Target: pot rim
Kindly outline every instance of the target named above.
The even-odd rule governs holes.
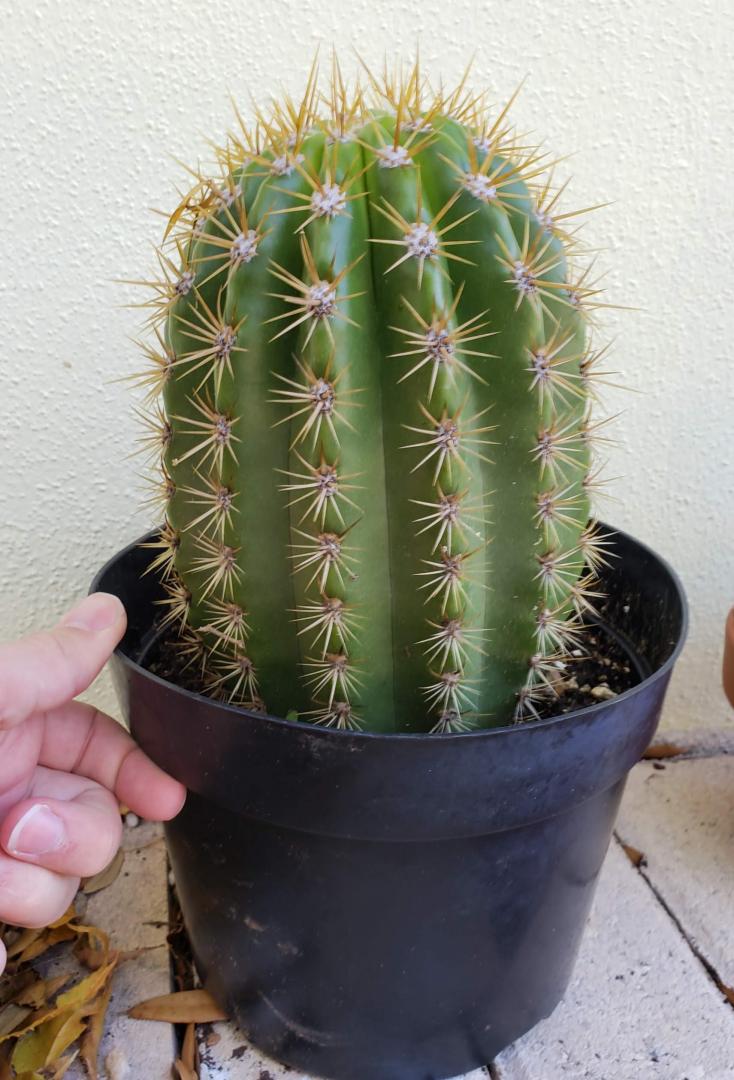
[[[123,664],[135,670],[141,675],[186,700],[197,700],[240,719],[258,720],[276,727],[306,731],[316,737],[358,742],[405,741],[412,742],[429,740],[464,744],[471,740],[478,740],[534,730],[542,730],[590,719],[608,709],[609,701],[602,701],[570,712],[523,723],[515,723],[473,731],[449,733],[353,731],[322,727],[300,720],[292,720],[262,712],[251,711],[185,688],[152,672],[125,652],[121,641],[112,653]],[[628,539],[655,559],[668,576],[680,602],[681,611],[680,630],[671,652],[663,664],[640,682],[617,695],[615,702],[624,702],[634,697],[644,688],[663,678],[672,669],[685,644],[689,623],[688,604],[680,577],[667,560],[651,547],[625,531],[598,520],[596,524],[604,531]],[[108,559],[95,575],[90,586],[90,593],[98,590],[101,581],[113,565],[157,533],[160,529],[154,529],[127,545]]]

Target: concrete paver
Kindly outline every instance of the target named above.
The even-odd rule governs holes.
[[[642,763],[635,768],[630,778],[617,826],[619,837],[645,854],[642,872],[680,923],[684,933],[729,988],[734,987],[734,755],[685,761],[668,760],[657,763]]]
[[[167,856],[161,826],[145,823],[136,829],[124,829],[125,862],[118,877],[110,886],[88,898],[85,914],[86,922],[106,930],[110,935],[112,946],[122,951],[139,951],[135,957],[120,964],[113,977],[113,990],[108,1013],[108,1021],[98,1057],[108,1080],[170,1080],[175,1046],[173,1029],[169,1024],[134,1021],[127,1016],[128,1008],[143,1000],[170,992],[171,973],[168,946]],[[76,1065],[66,1074],[68,1080],[88,1080],[84,1068]]]
[[[675,925],[617,843],[613,844],[605,863],[574,976],[566,996],[552,1016],[502,1054],[495,1063],[496,1080],[659,1080],[730,1080],[734,1075],[734,1010],[725,1002]]]

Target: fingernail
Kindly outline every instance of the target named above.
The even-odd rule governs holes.
[[[82,629],[87,631],[96,632],[104,630],[115,624],[120,619],[120,604],[118,599],[111,594],[103,593],[94,593],[83,600],[63,617],[60,625],[65,627]]]
[[[44,804],[36,804],[29,809],[17,823],[11,833],[8,843],[8,850],[11,855],[24,856],[37,856],[47,854],[58,850],[64,846],[67,840],[66,828],[62,819]]]

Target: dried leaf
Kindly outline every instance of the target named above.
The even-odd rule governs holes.
[[[660,742],[662,743],[651,744],[643,754],[643,759],[647,760],[654,759],[661,759],[675,757],[683,755],[686,751],[684,747],[681,747],[671,743]]]
[[[643,852],[633,846],[622,843],[622,848],[634,867],[639,868],[646,864],[646,857]]]
[[[6,971],[0,982],[0,1006],[10,1003],[21,1004],[25,1003],[19,999],[23,992],[36,981],[37,977],[31,969],[23,969],[10,976]]]
[[[16,1071],[31,1071],[44,1068],[48,1065],[54,1065],[59,1057],[80,1037],[85,1028],[84,1017],[86,1011],[82,1008],[55,1016],[21,1039],[16,1045],[11,1062]]]
[[[47,980],[38,979],[16,995],[15,1001],[21,1005],[26,1005],[36,1009],[49,1004],[53,997],[72,977],[68,974],[63,974]]]
[[[197,1056],[196,1033],[195,1025],[191,1022],[187,1027],[183,1041],[181,1057],[176,1060],[175,1065],[177,1071],[179,1075],[179,1080],[198,1080],[198,1076],[197,1069],[198,1065]]]
[[[78,1056],[78,1052],[74,1052],[73,1054],[65,1056],[55,1063],[55,1070],[52,1074],[50,1080],[63,1080],[63,1078],[76,1060]]]
[[[36,959],[55,945],[68,940],[73,940],[76,935],[73,929],[66,924],[46,929],[41,936],[31,941],[18,958],[18,963],[25,964]]]
[[[10,1035],[0,1036],[0,1043],[10,1038],[29,1035],[47,1022],[54,1020],[78,1008],[87,1005],[102,989],[117,963],[117,957],[116,956],[104,967],[94,972],[57,997],[55,1004],[33,1014],[21,1028]]]
[[[21,1006],[21,1005],[11,1002],[0,1008],[0,1037],[6,1036],[12,1034],[32,1012],[31,1008]]]
[[[81,1057],[90,1080],[98,1080],[98,1066],[97,1066],[99,1047],[104,1030],[105,1019],[112,991],[112,982],[110,981],[105,990],[99,997],[81,1042]]]
[[[135,1019],[161,1021],[173,1023],[204,1023],[227,1020],[227,1016],[216,1003],[208,992],[202,989],[197,989],[158,996],[140,1003],[129,1010],[128,1015]]]
[[[8,944],[6,948],[8,960],[13,960],[19,955],[33,942],[46,932],[44,928],[32,928],[23,931],[14,942]]]
[[[110,956],[110,946],[108,934],[96,927],[79,924],[75,924],[74,929],[79,935],[79,940],[74,948],[74,953],[78,960],[93,972],[106,964]]]
[[[96,970],[59,996],[56,1004],[59,1009],[66,1010],[89,1003],[102,989],[111,975],[117,963],[117,956],[113,955],[112,959],[103,967]]]
[[[182,1047],[182,1059],[185,1064],[193,1070],[196,1068],[197,1063],[196,1059],[197,1055],[195,1025],[192,1023],[187,1026]]]
[[[49,935],[50,931],[56,931],[67,925],[76,914],[72,905],[62,916],[47,927],[26,929],[21,932],[18,937],[7,949],[8,960],[14,960],[17,956],[20,962],[24,962],[25,958],[23,954],[39,939]]]
[[[30,1014],[26,1022],[20,1028],[9,1033],[0,1035],[0,1044],[1,1044],[12,1038],[19,1038],[34,1030],[51,1017],[56,1015],[57,1011],[54,1006],[50,1006]]]
[[[49,924],[49,927],[53,929],[70,923],[75,917],[76,913],[73,903],[60,918]]]
[[[174,1066],[177,1074],[177,1080],[198,1080],[198,1074],[187,1066],[179,1057],[175,1062]]]
[[[85,880],[82,884],[82,889],[85,894],[89,895],[97,892],[111,885],[118,877],[124,863],[124,851],[120,848],[111,861],[101,872]]]

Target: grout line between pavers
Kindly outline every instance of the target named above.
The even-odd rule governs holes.
[[[724,983],[711,961],[707,958],[689,935],[683,924],[644,869],[643,865],[636,865],[627,857],[631,866],[644,881],[656,900],[671,920],[693,955],[700,964],[715,987],[723,996],[723,1003],[734,1010],[734,990]],[[614,839],[626,856],[625,845],[617,831],[614,830]]]

